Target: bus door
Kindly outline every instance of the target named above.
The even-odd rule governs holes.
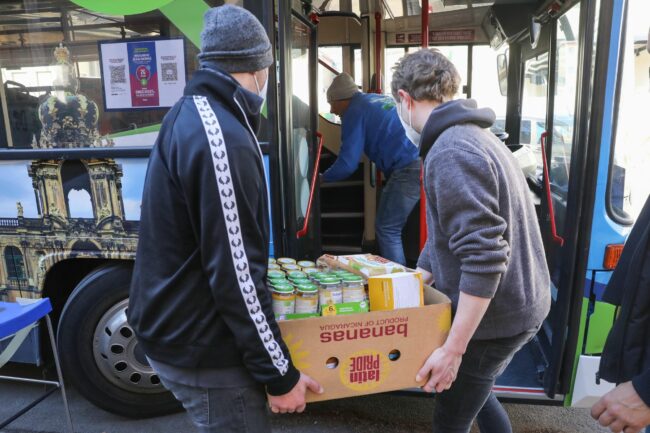
[[[544,9],[534,11],[535,22],[509,44],[507,92],[508,104],[505,128],[509,136],[507,143],[519,158],[525,153],[532,166],[525,170],[526,178],[534,198],[551,278],[551,310],[538,335],[516,355],[508,369],[497,382],[496,390],[505,397],[542,399],[546,396],[559,401],[570,391],[572,363],[567,362],[575,346],[580,328],[580,303],[584,291],[586,262],[582,261],[584,244],[589,238],[578,237],[586,221],[590,221],[589,209],[594,203],[584,195],[585,174],[589,148],[587,142],[589,103],[592,86],[592,70],[595,18],[595,5],[588,2],[573,2],[552,13]],[[512,16],[495,9],[496,19],[505,18],[498,27],[509,28],[508,18]]]
[[[543,388],[548,397],[556,399],[562,398],[565,404],[578,404],[591,393],[603,393],[595,388],[599,357],[585,357],[587,348],[591,354],[599,354],[614,317],[613,309],[596,305],[610,273],[604,266],[607,244],[623,244],[628,229],[609,210],[608,199],[612,138],[612,123],[618,98],[616,81],[620,70],[619,58],[624,19],[624,4],[611,0],[598,2],[571,2],[551,16],[538,13],[537,22],[545,22],[537,42],[528,35],[530,43],[520,44],[521,91],[520,138],[525,137],[541,160],[533,187],[540,196],[540,222],[551,276],[552,306],[551,311],[538,338],[546,365],[543,375]],[[538,106],[545,106],[540,119]],[[574,396],[575,387],[579,388],[579,396]]]
[[[318,148],[317,133],[316,83],[317,51],[316,26],[299,10],[291,8],[289,1],[280,1],[278,14],[279,49],[279,142],[278,155],[279,159],[280,199],[275,201],[280,205],[279,213],[282,219],[283,236],[280,254],[300,259],[305,257],[314,258],[320,253],[318,195],[318,188],[313,181],[319,178],[314,176],[316,156]]]

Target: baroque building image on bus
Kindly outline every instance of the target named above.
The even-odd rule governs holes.
[[[4,299],[13,300],[17,297],[38,297],[46,270],[62,260],[78,257],[109,259],[132,259],[137,245],[138,220],[126,220],[122,188],[123,168],[113,159],[104,158],[74,160],[50,159],[11,163],[13,170],[4,169],[10,173],[28,174],[34,194],[18,196],[15,215],[0,215],[0,249],[2,256],[0,267],[0,293]],[[97,128],[99,109],[94,101],[76,90],[74,75],[63,79],[65,84],[73,83],[74,92],[56,92],[41,99],[39,104],[24,104],[21,118],[16,121],[15,111],[11,113],[15,143],[20,140],[34,148],[111,147],[114,141],[100,135]],[[67,68],[70,63],[68,48],[61,46],[55,49],[55,58],[65,73],[73,75]],[[36,210],[36,216],[25,216],[25,207]],[[8,188],[2,195],[5,202],[12,189]],[[17,179],[6,179],[5,186]],[[29,101],[29,93],[23,93],[23,97]],[[32,121],[19,122],[22,117]],[[38,108],[38,120],[34,110]]]

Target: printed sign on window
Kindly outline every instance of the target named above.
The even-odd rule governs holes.
[[[105,110],[116,110],[139,109],[172,107],[182,95],[186,82],[186,73],[184,43],[183,39],[158,39],[154,40],[112,41],[99,43]]]

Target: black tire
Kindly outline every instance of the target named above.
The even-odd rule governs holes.
[[[84,397],[97,406],[112,413],[127,417],[140,418],[164,415],[180,410],[181,406],[169,392],[155,382],[159,380],[144,358],[143,354],[137,347],[137,341],[123,328],[128,328],[132,332],[125,321],[119,325],[122,315],[114,312],[124,308],[128,299],[132,268],[124,264],[110,264],[94,270],[80,282],[70,296],[62,312],[57,333],[58,347],[65,381],[78,390]],[[117,337],[129,342],[127,347],[122,349],[124,353],[116,356],[114,351],[108,358],[104,351],[105,342]],[[141,385],[133,383],[121,376],[121,372],[130,373],[127,367],[118,371],[113,357],[122,357],[130,361],[129,369],[136,368],[136,372],[132,373],[131,379],[140,377]],[[118,323],[122,336],[110,332],[109,326],[105,326],[104,336],[98,328],[100,321],[104,322],[106,317],[115,317],[111,324]],[[115,345],[110,345],[111,352]],[[130,337],[127,341],[124,336]]]

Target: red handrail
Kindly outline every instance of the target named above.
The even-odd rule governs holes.
[[[381,28],[382,18],[382,13],[376,11],[375,16],[375,84],[375,93],[382,94],[381,75],[382,77],[381,63],[382,45]]]
[[[316,132],[316,135],[319,139],[314,169],[312,177],[312,181],[309,199],[306,213],[304,221],[303,228],[296,233],[297,240],[303,237],[308,233],[308,228],[313,199],[314,194],[319,173],[319,168],[320,160],[323,144],[323,136],[320,132]]]
[[[546,147],[545,142],[548,136],[548,132],[544,131],[541,135],[540,141],[541,147],[543,166],[543,176],[547,199],[549,210],[549,215],[551,227],[551,233],[553,241],[561,246],[564,244],[564,238],[557,234],[557,230],[554,210],[551,192],[550,179],[547,163]]]
[[[323,59],[319,58],[318,60],[319,64],[335,75],[339,75],[341,73],[325,61]]]

